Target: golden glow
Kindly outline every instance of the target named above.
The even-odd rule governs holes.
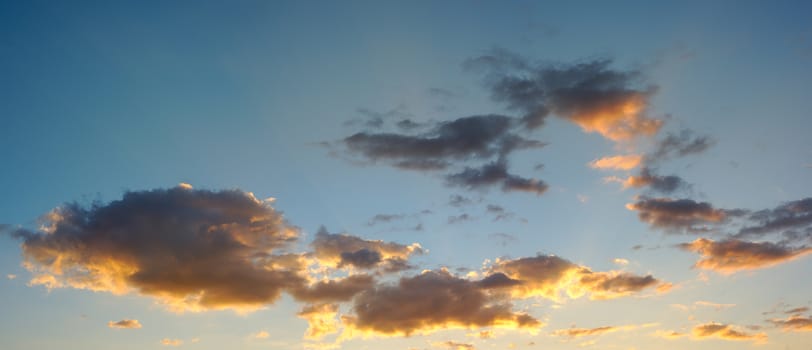
[[[596,169],[611,170],[630,170],[639,166],[643,159],[643,155],[617,155],[615,156],[610,156],[597,159],[589,163],[589,166]]]

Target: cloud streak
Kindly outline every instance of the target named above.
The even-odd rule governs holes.
[[[734,273],[738,271],[765,268],[796,259],[812,252],[812,248],[807,247],[793,248],[770,242],[751,242],[732,239],[717,241],[703,238],[699,238],[689,243],[680,244],[679,247],[684,250],[698,253],[702,258],[695,264],[696,268],[711,270],[726,274]]]

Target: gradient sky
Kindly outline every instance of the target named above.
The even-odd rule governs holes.
[[[812,341],[812,148],[812,6],[806,1],[691,1],[687,2],[373,1],[1,1],[0,6],[0,160],[0,349],[145,349],[173,347],[200,349],[688,349],[807,349]]]

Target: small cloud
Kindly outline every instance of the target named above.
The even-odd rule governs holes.
[[[782,328],[783,331],[808,332],[812,331],[812,317],[804,317],[800,315],[793,315],[786,319],[773,319],[767,320],[777,326]]]
[[[620,266],[625,266],[629,264],[629,262],[627,259],[619,258],[615,258],[614,260],[613,258],[613,263]]]
[[[12,280],[17,278],[17,275],[15,274],[7,274],[7,279]]]
[[[704,307],[708,307],[716,309],[714,310],[719,310],[734,307],[737,305],[735,304],[724,304],[716,303],[705,301],[698,301],[694,303],[695,306]]]
[[[725,274],[730,274],[738,271],[764,268],[774,266],[803,256],[812,253],[812,248],[808,247],[793,248],[770,242],[751,242],[732,239],[721,241],[715,241],[700,237],[692,242],[678,245],[681,249],[698,253],[703,257],[693,266],[702,269],[711,270]]]
[[[618,155],[616,156],[612,156],[596,159],[589,163],[589,166],[596,169],[609,170],[630,170],[639,166],[643,160],[643,155]]]
[[[132,319],[124,319],[116,322],[112,321],[108,322],[108,328],[127,329],[138,329],[143,328],[141,324],[138,320]]]
[[[179,188],[187,190],[192,190],[193,188],[193,186],[191,184],[182,182],[178,184],[178,188]]]
[[[161,345],[166,346],[172,346],[177,347],[181,345],[182,345],[183,341],[179,339],[173,339],[165,338],[160,341]]]
[[[269,333],[268,332],[263,330],[253,334],[252,335],[251,337],[255,339],[266,339],[270,337]]]
[[[737,329],[732,325],[716,323],[707,323],[695,326],[692,331],[693,337],[697,339],[714,338],[726,340],[741,341],[746,341],[765,342],[768,336],[764,333],[747,333]]]
[[[435,347],[440,347],[445,348],[451,350],[474,350],[475,348],[473,344],[455,342],[451,341],[447,341],[443,342],[436,342],[432,344]]]
[[[580,203],[586,203],[588,202],[590,198],[586,195],[581,194],[577,194],[576,197]]]

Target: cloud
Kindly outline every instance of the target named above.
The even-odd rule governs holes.
[[[176,347],[182,345],[183,343],[183,341],[179,339],[175,339],[163,338],[160,343],[165,346],[172,346]]]
[[[598,335],[610,332],[617,331],[617,327],[607,326],[602,327],[592,328],[576,328],[562,329],[554,331],[553,335],[561,336],[576,337],[590,336],[594,335]]]
[[[618,155],[616,156],[612,156],[596,159],[589,163],[589,166],[596,169],[609,170],[630,170],[639,166],[643,160],[643,155]]]
[[[371,276],[360,274],[358,275],[352,275],[342,278],[323,281],[319,281],[308,286],[303,285],[292,288],[290,292],[296,300],[312,303],[349,301],[357,294],[373,286],[374,280]]]
[[[416,243],[407,245],[391,242],[385,242],[378,240],[367,240],[347,234],[331,234],[321,227],[311,245],[314,250],[313,255],[322,264],[337,268],[352,267],[366,269],[405,262],[410,256],[424,253],[423,247]]]
[[[794,230],[806,228],[808,233],[812,228],[812,197],[802,199],[788,202],[780,205],[775,208],[756,211],[747,218],[755,224],[742,228],[737,235],[738,237],[757,236],[774,233],[781,232],[785,230]]]
[[[729,217],[741,215],[739,211],[714,208],[709,202],[698,202],[688,199],[655,198],[641,197],[634,203],[626,204],[627,209],[638,212],[640,220],[647,223],[653,227],[665,229],[670,232],[706,232],[711,230],[710,226],[726,222]]]
[[[264,331],[260,331],[251,335],[252,338],[257,339],[266,339],[270,337],[270,334],[266,331],[262,330]]]
[[[107,325],[109,328],[128,329],[138,329],[143,328],[141,324],[138,320],[132,319],[125,319],[118,321],[109,321]]]
[[[511,287],[509,291],[515,298],[541,297],[553,300],[560,300],[563,294],[571,298],[578,298],[588,294],[591,299],[610,299],[629,295],[649,288],[666,284],[650,275],[640,276],[618,271],[595,272],[587,267],[575,264],[565,259],[550,255],[540,255],[535,257],[518,258],[514,260],[506,260],[498,259],[489,269],[490,274],[501,273],[512,280],[520,282]]]
[[[327,335],[336,333],[338,330],[338,322],[337,318],[338,310],[338,305],[334,304],[317,304],[305,306],[297,315],[307,321],[309,326],[305,334],[305,338],[310,339],[320,339]]]
[[[767,320],[771,323],[777,326],[782,328],[783,331],[787,331],[806,332],[812,331],[812,318],[808,317],[804,317],[800,315],[793,315],[785,319],[773,319]]]
[[[749,270],[769,267],[801,257],[812,252],[812,248],[808,247],[793,248],[770,242],[751,242],[732,239],[721,241],[715,241],[704,238],[700,238],[688,243],[679,244],[680,249],[700,254],[701,258],[694,266],[701,269],[713,270],[721,273],[728,274],[743,270]]]
[[[543,143],[525,139],[511,132],[514,117],[490,114],[464,117],[450,121],[438,123],[433,130],[421,135],[415,135],[392,133],[374,133],[360,132],[343,139],[341,143],[349,154],[360,156],[370,161],[387,161],[391,166],[413,170],[413,164],[431,164],[429,168],[444,169],[454,160],[486,159],[496,155],[504,155],[516,149],[542,147]]]
[[[472,344],[466,343],[462,343],[450,341],[446,341],[444,342],[434,342],[432,345],[435,347],[440,347],[445,348],[451,350],[473,350],[477,348]]]
[[[665,176],[656,174],[653,170],[647,167],[643,167],[637,175],[630,176],[625,180],[623,180],[623,188],[638,188],[647,187],[655,191],[666,194],[674,192],[680,189],[690,188],[690,185],[680,177],[675,175],[669,175]]]
[[[497,185],[505,192],[514,191],[528,192],[540,195],[544,193],[548,188],[547,184],[540,180],[525,178],[509,173],[507,168],[507,164],[505,160],[501,158],[498,160],[484,165],[478,168],[467,167],[460,172],[446,176],[446,181],[448,185],[462,187],[468,189],[480,189],[490,187]]]
[[[473,204],[474,201],[470,198],[459,195],[450,195],[448,204],[453,207],[460,207],[467,206]]]
[[[811,309],[808,307],[798,307],[796,308],[795,308],[788,310],[785,311],[786,314],[797,314],[807,312]]]
[[[279,253],[297,239],[299,230],[285,222],[282,215],[265,202],[258,200],[250,193],[237,190],[214,191],[177,188],[126,192],[121,199],[105,204],[96,202],[87,209],[73,202],[57,208],[46,216],[41,232],[18,230],[13,234],[21,239],[25,267],[34,273],[31,284],[51,288],[66,287],[122,294],[133,292],[153,297],[176,311],[215,309],[252,310],[275,301],[283,290],[302,284],[305,280],[299,273],[295,257]]]
[[[17,275],[15,274],[8,274],[6,275],[7,279],[12,280],[17,278]]]
[[[744,341],[766,342],[768,336],[764,333],[748,333],[737,329],[731,325],[716,323],[707,323],[695,326],[692,330],[693,337],[697,339],[716,338],[725,340]]]
[[[405,215],[401,214],[376,214],[372,219],[371,218],[367,224],[369,226],[373,226],[379,223],[387,223],[405,218]]]
[[[646,163],[656,162],[677,157],[682,157],[694,154],[698,154],[705,151],[715,144],[715,141],[708,136],[699,136],[689,129],[682,129],[679,134],[669,133],[664,139],[659,140],[654,151],[646,156]]]
[[[709,307],[719,310],[729,308],[736,306],[735,304],[724,304],[705,301],[698,301],[694,302],[695,307],[696,306]]]
[[[351,333],[358,332],[365,334],[396,335],[408,336],[415,333],[429,333],[440,329],[457,328],[501,327],[510,328],[538,329],[542,323],[528,314],[512,311],[512,306],[503,294],[491,292],[477,281],[473,281],[456,277],[445,271],[439,271],[426,271],[416,276],[401,278],[397,284],[383,284],[359,294],[354,300],[353,309],[354,315],[343,316],[342,320]]]
[[[508,107],[523,113],[522,120],[528,130],[542,125],[550,114],[574,123],[589,133],[595,132],[612,141],[625,141],[636,137],[656,134],[664,122],[647,116],[646,111],[650,99],[657,91],[656,86],[645,83],[642,72],[634,70],[623,71],[611,68],[612,60],[601,59],[572,64],[531,64],[521,57],[503,50],[494,50],[489,54],[468,60],[465,65],[470,70],[485,71],[487,85],[494,100],[505,103]]]

